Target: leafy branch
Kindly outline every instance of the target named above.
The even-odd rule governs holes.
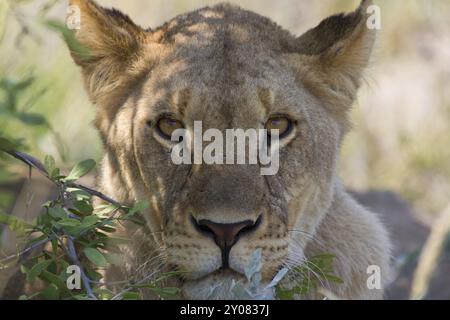
[[[138,288],[149,287],[162,298],[176,297],[180,291],[176,288],[161,288],[162,280],[177,273],[171,273],[155,280],[155,275],[150,275],[136,283],[129,281],[119,282],[126,285],[117,294],[105,285],[101,271],[111,264],[116,264],[120,260],[117,254],[119,249],[118,245],[129,240],[114,237],[117,225],[126,221],[141,225],[143,221],[139,213],[149,205],[145,202],[139,202],[131,206],[126,206],[96,190],[81,185],[77,181],[96,167],[95,161],[91,160],[82,161],[73,168],[68,175],[62,175],[53,158],[48,155],[43,163],[30,155],[8,148],[3,144],[0,149],[39,172],[54,184],[58,191],[57,198],[43,205],[44,211],[32,225],[9,215],[0,213],[0,223],[5,224],[11,229],[26,238],[24,249],[19,253],[1,259],[0,264],[23,257],[25,253],[36,252],[33,257],[20,260],[22,273],[26,274],[27,282],[34,285],[37,279],[44,288],[31,296],[22,298],[65,299],[139,299]],[[69,290],[67,284],[69,277],[66,270],[71,265],[78,266],[83,287],[76,290]],[[91,197],[97,197],[103,200],[103,204],[93,207]]]

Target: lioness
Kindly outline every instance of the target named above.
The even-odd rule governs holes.
[[[348,114],[361,82],[363,70],[368,64],[376,33],[366,26],[368,1],[363,1],[356,12],[329,17],[300,37],[295,37],[268,19],[230,4],[220,4],[181,15],[155,29],[144,29],[133,23],[129,17],[114,9],[106,9],[90,0],[71,0],[70,4],[79,7],[81,27],[74,32],[75,38],[88,52],[69,46],[75,62],[81,67],[88,94],[98,109],[95,123],[104,144],[105,151],[98,183],[101,191],[124,203],[147,200],[151,206],[144,214],[146,227],[125,226],[122,232],[132,239],[132,244],[123,247],[124,264],[119,276],[142,279],[166,270],[179,270],[183,272],[177,282],[185,298],[206,299],[215,288],[215,298],[230,298],[229,288],[221,287],[229,279],[244,280],[244,270],[256,248],[262,250],[262,285],[267,284],[282,267],[294,268],[312,256],[323,253],[335,254],[334,273],[344,281],[340,284],[324,282],[323,286],[340,299],[379,299],[389,279],[390,242],[386,231],[376,215],[362,207],[345,191],[336,173],[340,144],[349,127]],[[260,164],[223,165],[189,164],[176,165],[171,161],[172,133],[181,128],[192,130],[194,121],[202,121],[203,129],[214,128],[222,132],[230,128],[279,129],[279,171],[274,175],[260,175]],[[381,287],[368,284],[368,270],[379,271]],[[118,270],[110,270],[108,277],[118,277]],[[306,298],[321,298],[320,294],[311,292]],[[152,298],[152,293],[143,291],[144,298]]]

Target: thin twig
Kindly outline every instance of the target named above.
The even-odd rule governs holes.
[[[37,159],[27,154],[18,151],[12,150],[2,150],[15,158],[23,162],[29,166],[31,166],[38,170],[42,175],[55,184],[55,181],[50,178],[49,174],[42,163]],[[68,182],[66,186],[80,189],[111,204],[112,204],[121,208],[125,207],[124,205],[108,196],[98,191],[80,184],[72,182]]]
[[[410,299],[416,300],[421,299],[426,295],[428,289],[432,274],[438,263],[439,258],[444,247],[445,241],[450,230],[450,203],[439,218],[433,225],[431,232],[422,250],[417,267],[415,271],[410,295]]]
[[[14,258],[17,258],[32,250],[45,244],[54,239],[54,237],[49,237],[44,239],[43,239],[32,245],[26,248],[19,252],[1,259],[0,262],[1,263],[8,262],[6,261],[10,260]]]
[[[77,188],[89,193],[90,194],[108,202],[111,204],[112,204],[121,208],[125,207],[122,204],[111,198],[98,191],[82,185],[75,183],[69,183],[68,186],[71,187]]]
[[[68,235],[67,238],[67,246],[69,258],[73,261],[72,262],[80,268],[80,271],[81,279],[88,295],[91,299],[96,300],[97,300],[97,298],[94,294],[91,285],[90,280],[87,276],[84,270],[80,261],[79,260],[75,249],[73,237],[72,237]]]

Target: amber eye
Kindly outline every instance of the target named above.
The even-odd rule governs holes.
[[[157,122],[157,127],[158,131],[162,137],[163,136],[166,139],[171,140],[172,135],[175,130],[184,128],[183,123],[172,116],[170,115],[165,115],[160,118]]]
[[[269,136],[271,132],[271,130],[274,130],[278,129],[279,131],[279,137],[282,138],[288,135],[292,129],[292,125],[293,125],[291,120],[285,116],[281,115],[275,115],[277,116],[273,116],[266,122],[265,127],[266,131],[267,129]]]

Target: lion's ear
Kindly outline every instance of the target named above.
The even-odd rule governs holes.
[[[342,112],[349,108],[354,100],[361,81],[363,71],[368,65],[375,38],[375,30],[368,29],[367,24],[368,17],[367,10],[372,1],[368,0],[363,0],[357,10],[349,14],[340,14],[329,17],[324,20],[316,27],[308,31],[298,38],[295,45],[296,49],[295,65],[300,69],[298,73],[302,81],[313,93],[326,100],[334,112]]]
[[[74,31],[75,43],[68,43],[73,58],[76,63],[81,66],[85,77],[88,92],[93,100],[97,100],[98,96],[119,86],[125,74],[138,53],[141,46],[145,43],[146,37],[146,32],[140,27],[133,23],[129,17],[114,9],[107,9],[97,5],[94,1],[88,0],[70,0],[70,5],[73,6],[80,15],[79,19],[80,27]]]

